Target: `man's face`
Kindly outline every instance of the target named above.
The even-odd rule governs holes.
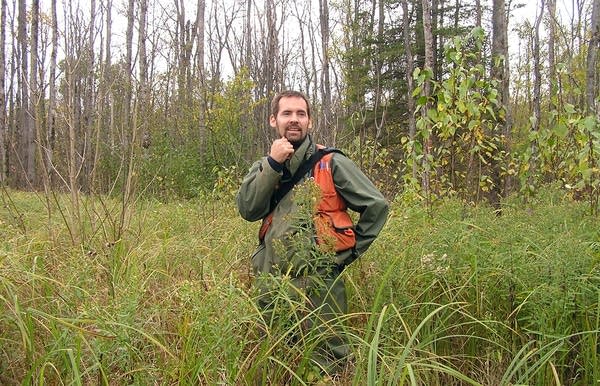
[[[307,105],[304,99],[300,97],[282,97],[279,101],[279,109],[277,116],[271,115],[270,120],[270,125],[277,130],[279,136],[287,138],[290,143],[294,144],[300,144],[304,139],[308,133],[311,122],[307,110]]]

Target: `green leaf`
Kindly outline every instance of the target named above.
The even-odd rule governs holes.
[[[421,97],[417,98],[417,104],[420,105],[425,105],[427,102],[427,97],[425,96],[419,96]]]
[[[597,122],[595,117],[590,115],[591,116],[586,116],[583,120],[583,124],[585,128],[591,132],[598,131],[599,127],[598,122]]]
[[[565,111],[570,114],[574,114],[576,112],[575,108],[572,104],[566,103],[564,107]]]
[[[567,125],[563,122],[559,122],[556,126],[553,127],[553,130],[554,134],[555,134],[561,138],[566,138],[566,137],[568,133],[568,129]]]
[[[438,114],[436,110],[434,109],[428,109],[427,112],[427,116],[433,121],[437,121],[438,117]]]

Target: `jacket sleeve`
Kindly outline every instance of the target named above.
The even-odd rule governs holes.
[[[252,164],[248,173],[243,179],[239,190],[236,197],[236,201],[240,215],[245,219],[249,221],[254,221],[261,220],[269,213],[271,197],[275,189],[281,178],[282,173],[274,170],[269,164],[266,157]]]
[[[389,211],[389,205],[381,193],[355,163],[348,158],[340,154],[335,154],[332,160],[332,170],[334,182],[337,191],[344,199],[349,209],[359,213],[359,219],[355,225],[356,241],[356,250],[359,255],[365,252],[376,238],[382,229],[387,219]]]

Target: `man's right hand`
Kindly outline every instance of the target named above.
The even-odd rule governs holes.
[[[271,146],[269,156],[278,163],[282,164],[293,155],[294,151],[293,145],[284,137],[283,137],[274,141]]]

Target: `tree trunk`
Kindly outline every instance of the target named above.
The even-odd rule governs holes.
[[[111,70],[112,64],[112,52],[111,48],[112,42],[112,0],[107,0],[106,7],[106,37],[105,50],[104,71],[103,76],[105,95],[104,93],[105,99],[103,102],[103,108],[108,111],[106,119],[106,126],[108,129],[108,141],[111,150],[115,148],[115,138],[117,138],[117,134],[114,126],[115,120],[111,101],[114,101],[114,96],[112,92],[112,87],[108,87],[112,82]]]
[[[120,238],[125,229],[127,228],[130,220],[130,207],[135,191],[135,161],[136,141],[137,107],[132,110],[133,90],[132,84],[133,74],[133,37],[135,0],[129,0],[127,12],[126,49],[125,71],[126,83],[126,96],[124,102],[123,114],[121,122],[121,129],[123,141],[125,158],[123,162],[126,166],[125,179],[122,192],[121,215],[119,227],[115,236],[116,239]]]
[[[4,184],[6,181],[7,174],[6,143],[8,123],[6,114],[7,110],[7,105],[5,89],[6,57],[5,57],[6,21],[6,13],[7,5],[6,0],[1,0],[0,5],[0,68],[0,186]]]
[[[17,35],[18,53],[17,64],[20,60],[18,83],[18,87],[20,99],[20,103],[17,107],[19,110],[18,136],[19,140],[19,146],[15,155],[18,164],[17,173],[17,186],[22,188],[27,186],[28,180],[27,170],[28,160],[28,150],[32,125],[29,102],[28,72],[27,41],[27,19],[26,0],[18,0],[18,30]]]
[[[432,41],[432,56],[433,60],[432,64],[433,74],[433,79],[437,80],[441,79],[443,59],[443,39],[439,32],[443,27],[443,17],[444,13],[443,6],[443,0],[430,0],[431,29]]]
[[[379,0],[378,5],[378,15],[379,15],[377,31],[377,49],[375,65],[375,93],[374,97],[375,101],[374,112],[374,120],[375,132],[374,137],[375,143],[373,144],[377,147],[382,134],[385,123],[386,108],[383,104],[383,95],[382,79],[384,47],[385,25],[385,4],[384,0]],[[375,161],[376,147],[372,153],[371,167]]]
[[[39,0],[33,0],[31,11],[31,49],[30,53],[31,61],[30,81],[31,95],[30,93],[32,121],[31,130],[29,135],[28,152],[28,178],[31,182],[34,188],[38,188],[38,183],[37,179],[38,175],[37,171],[36,154],[41,155],[41,149],[40,136],[43,113],[42,112],[43,101],[40,81],[40,77],[38,76],[39,38],[40,17]],[[44,186],[47,186],[47,180],[45,175],[43,176]]]
[[[425,56],[424,61],[424,71],[433,72],[433,43],[430,2],[429,0],[422,0],[423,25],[424,47]],[[422,180],[422,189],[427,202],[428,209],[430,208],[431,200],[431,180],[429,158],[431,154],[432,142],[432,134],[429,127],[424,134],[423,145],[423,152],[422,165],[423,169]],[[429,79],[425,80],[422,93],[427,100],[426,104],[421,110],[424,119],[427,119],[427,112],[431,106],[429,99],[431,95],[431,83]]]
[[[586,76],[586,104],[587,110],[590,114],[594,114],[600,119],[600,110],[597,105],[597,101],[599,86],[599,81],[597,57],[598,51],[600,47],[600,0],[593,0],[591,20],[591,35],[588,48]]]
[[[415,102],[413,97],[412,97],[414,89],[413,81],[414,63],[412,50],[412,46],[410,24],[410,18],[407,0],[402,0],[403,18],[403,30],[404,46],[406,58],[407,103],[407,108],[409,132],[409,137],[411,144],[411,154],[410,154],[412,166],[412,178],[415,182],[417,179],[417,162],[414,143],[415,143],[416,133],[415,110]]]
[[[109,100],[112,96],[110,94],[110,89],[111,79],[110,75],[111,69],[111,49],[112,35],[111,31],[112,25],[112,0],[106,0],[104,7],[106,14],[106,20],[105,24],[106,32],[104,46],[104,57],[99,56],[100,66],[99,82],[97,94],[97,116],[95,134],[95,149],[93,155],[92,169],[90,175],[90,185],[93,190],[100,191],[106,189],[102,184],[97,181],[97,176],[98,164],[101,156],[107,149],[114,149],[114,139],[115,137],[113,125],[114,120],[107,112],[111,111]]]
[[[77,153],[78,128],[79,128],[77,111],[80,98],[78,84],[79,84],[76,73],[78,69],[76,61],[77,57],[74,46],[76,41],[83,38],[76,35],[76,32],[72,31],[64,35],[65,59],[64,66],[65,70],[64,75],[65,84],[64,93],[65,101],[64,118],[67,129],[66,161],[68,176],[68,187],[70,195],[70,208],[69,227],[72,245],[78,244],[82,236],[81,231],[82,231],[79,195],[80,191],[78,183],[79,165],[79,157]],[[74,20],[72,9],[69,8],[69,14],[70,22]]]
[[[263,57],[265,62],[264,71],[264,78],[266,82],[265,86],[266,96],[270,99],[272,93],[275,91],[276,63],[278,55],[278,44],[276,22],[276,17],[274,0],[266,0],[266,7],[267,22],[266,51]]]
[[[539,133],[541,116],[541,72],[540,53],[541,49],[540,44],[540,25],[542,20],[545,4],[545,0],[541,0],[540,12],[535,22],[533,42],[533,53],[534,75],[533,106],[533,122],[532,131]],[[538,145],[536,139],[532,140],[531,149],[529,185],[530,189],[533,187],[534,179],[537,172]]]
[[[200,89],[198,94],[200,102],[199,111],[198,133],[199,139],[199,151],[200,157],[204,157],[206,151],[207,131],[206,116],[207,102],[206,104],[207,96],[206,86],[207,88],[205,65],[204,57],[205,55],[205,46],[204,42],[205,36],[205,0],[198,0],[196,25],[197,31],[197,51],[196,55],[197,59],[197,65],[198,85]]]
[[[35,189],[37,186],[36,161],[36,138],[39,125],[41,121],[41,115],[39,112],[41,100],[40,95],[40,88],[38,79],[38,53],[39,31],[39,0],[32,0],[31,11],[30,61],[29,84],[30,93],[28,118],[29,122],[27,129],[26,140],[26,175],[31,188]]]
[[[244,63],[249,72],[252,67],[252,23],[252,8],[253,0],[247,0],[246,5],[246,10],[245,33],[245,48]]]
[[[44,144],[44,148],[42,152],[41,161],[45,172],[48,176],[48,184],[52,187],[54,174],[53,163],[53,154],[55,135],[56,107],[56,74],[57,62],[58,40],[58,25],[56,4],[56,0],[51,0],[51,22],[52,38],[50,60],[49,64],[48,103],[46,118],[45,136],[42,140]]]
[[[149,89],[148,71],[147,48],[146,44],[147,38],[147,15],[148,7],[147,0],[139,0],[140,7],[139,14],[138,44],[139,58],[139,93],[141,120],[140,135],[137,136],[138,140],[142,140],[142,146],[146,147],[149,146],[149,130],[148,123],[151,111],[150,110]]]
[[[123,139],[122,144],[128,147],[129,143],[129,134],[126,130],[130,128],[130,124],[132,97],[133,48],[132,46],[133,42],[134,19],[135,9],[135,0],[129,0],[128,3],[127,14],[126,45],[126,56],[124,66],[125,76],[126,78],[124,107],[123,109],[124,113],[121,122],[122,128],[121,130]]]
[[[494,0],[492,14],[492,28],[493,32],[492,41],[492,61],[491,76],[493,80],[497,81],[499,92],[498,100],[501,108],[505,113],[508,108],[509,103],[508,86],[508,75],[507,66],[508,60],[507,51],[507,20],[505,0]],[[491,169],[490,173],[493,183],[489,193],[489,199],[490,203],[496,210],[500,209],[501,184],[500,175],[500,158],[499,149],[493,150],[493,157],[488,161]],[[493,130],[490,134],[492,141],[499,140],[501,135],[508,131],[505,129],[507,126],[504,114],[498,114],[497,119],[503,125],[497,130]]]
[[[184,117],[185,107],[187,106],[186,93],[186,73],[188,65],[186,61],[186,42],[185,11],[185,2],[181,0],[176,1],[177,7],[177,27],[176,29],[178,57],[177,74],[178,116],[178,125],[182,125],[185,118]]]
[[[93,142],[92,142],[94,126],[94,119],[97,110],[94,102],[95,90],[95,53],[94,44],[95,34],[96,0],[90,0],[90,20],[89,27],[87,31],[87,46],[85,50],[87,53],[87,61],[85,64],[86,75],[84,81],[84,101],[82,122],[85,132],[85,139],[81,145],[81,152],[86,155],[83,164],[84,170],[82,182],[82,186],[85,191],[90,191],[91,187],[91,182],[90,178],[94,167],[93,162],[95,148],[92,148]]]
[[[331,112],[331,87],[329,74],[330,70],[329,45],[330,32],[329,27],[329,9],[328,0],[319,0],[319,4],[320,10],[319,15],[321,35],[322,68],[321,77],[321,94],[322,112],[321,116],[323,120],[321,125],[322,132],[326,133],[331,130],[332,121]]]
[[[548,69],[550,92],[550,102],[553,107],[555,104],[555,98],[557,91],[556,66],[555,52],[556,30],[556,0],[547,0],[548,15],[549,19],[548,26]]]

